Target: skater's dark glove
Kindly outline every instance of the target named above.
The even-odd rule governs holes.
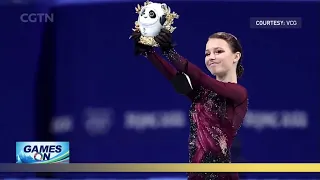
[[[173,42],[172,38],[172,34],[169,30],[162,28],[164,29],[161,29],[160,33],[154,38],[155,40],[159,45],[162,51],[164,52],[168,51],[172,49],[176,46]]]
[[[152,51],[153,49],[153,47],[141,44],[142,43],[139,43],[141,35],[140,31],[134,31],[131,36],[131,38],[134,42],[134,54],[137,55],[145,55],[147,53]]]

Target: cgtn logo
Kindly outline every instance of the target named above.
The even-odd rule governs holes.
[[[16,142],[16,163],[31,164],[41,164],[60,163],[69,163],[69,142]]]

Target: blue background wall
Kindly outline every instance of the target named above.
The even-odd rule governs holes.
[[[71,155],[71,162],[187,162],[188,158],[187,146],[188,126],[187,112],[190,104],[186,98],[176,94],[169,83],[154,68],[144,57],[133,57],[133,44],[128,38],[137,16],[134,12],[135,5],[142,2],[126,3],[71,4],[60,6],[50,6],[42,4],[14,5],[4,5],[0,7],[1,32],[0,51],[0,97],[2,105],[0,109],[0,136],[3,145],[1,163],[13,163],[15,159],[15,142],[27,140],[59,140],[70,141]],[[236,35],[241,42],[244,49],[244,60],[245,74],[240,82],[249,90],[249,111],[239,134],[233,154],[234,162],[320,162],[319,106],[319,30],[319,3],[298,2],[292,3],[276,2],[272,3],[254,2],[167,2],[168,5],[182,17],[174,23],[178,27],[174,34],[174,38],[178,44],[177,50],[184,56],[207,72],[204,65],[204,48],[208,36],[217,31],[226,31]],[[302,29],[250,29],[249,17],[302,17]],[[54,13],[54,22],[20,22],[21,13],[36,13]],[[183,174],[85,174],[86,177],[146,178],[156,176],[186,176]],[[319,177],[315,174],[302,175],[274,174],[268,175],[246,174],[250,178],[264,177],[293,178]],[[55,174],[59,177],[83,177],[83,174]]]

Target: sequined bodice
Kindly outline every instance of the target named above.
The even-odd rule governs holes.
[[[224,130],[229,126],[232,128],[231,124],[223,121],[227,121],[227,101],[225,98],[218,96],[215,92],[205,89],[201,87],[197,92],[192,104],[189,112],[190,124],[189,147],[189,161],[197,163],[198,162],[204,162],[208,163],[219,162],[230,162],[230,154],[229,156],[230,148],[229,144],[232,140],[232,135],[233,129],[229,129],[229,133]]]

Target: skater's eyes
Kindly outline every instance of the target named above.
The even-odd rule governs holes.
[[[223,50],[216,50],[215,52],[216,54],[220,54],[224,52]]]

